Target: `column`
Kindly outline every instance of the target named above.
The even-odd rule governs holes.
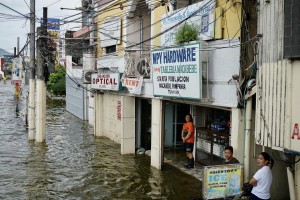
[[[156,167],[154,168],[160,169],[162,168],[163,160],[163,119],[162,121],[163,114],[163,110],[162,101],[158,99],[152,99],[152,109],[151,130],[152,128],[151,135],[151,166]]]
[[[121,101],[117,103],[122,105],[117,105],[118,109],[120,109],[117,114],[120,115],[117,117],[121,117],[121,153],[122,155],[127,154],[134,154],[135,152],[135,97],[123,96],[122,95],[121,100]]]

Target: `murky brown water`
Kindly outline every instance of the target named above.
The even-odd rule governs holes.
[[[136,155],[124,156],[120,155],[120,146],[105,138],[95,138],[91,127],[66,111],[62,101],[47,101],[47,135],[45,145],[27,141],[27,132],[24,126],[23,116],[16,118],[16,101],[13,96],[14,88],[10,83],[4,84],[0,82],[0,195],[0,199],[190,199],[201,196],[201,182],[168,165],[161,171],[150,167],[150,158],[144,155]],[[22,115],[25,107],[25,100],[22,96],[19,105],[20,114]]]

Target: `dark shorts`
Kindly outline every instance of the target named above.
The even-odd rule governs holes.
[[[262,199],[258,197],[252,193],[251,194],[250,200],[264,200],[266,199]],[[270,200],[269,198],[268,200]]]
[[[194,143],[183,143],[183,150],[186,152],[193,152]]]

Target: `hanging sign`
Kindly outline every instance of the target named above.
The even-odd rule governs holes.
[[[184,46],[178,46],[178,47],[155,50],[151,54],[151,58],[153,70],[153,86],[155,96],[161,96],[182,98],[195,99],[200,99],[201,97],[200,92],[202,80],[200,65],[200,59],[199,54],[200,46],[198,42],[193,44],[188,44]]]
[[[237,195],[241,193],[242,192],[243,178],[243,165],[241,164],[234,164],[230,165],[226,165],[208,166],[204,167],[203,188],[203,199],[210,199],[223,198]]]
[[[92,74],[91,79],[92,79],[91,88],[93,89],[97,89],[97,90],[101,89],[102,90],[106,90],[119,91],[120,83],[120,74],[118,73],[113,73],[111,74]]]
[[[126,77],[122,78],[122,86],[127,88],[129,92],[129,93],[134,94],[140,95],[141,93],[141,89],[143,81],[143,76],[138,76],[136,77]]]

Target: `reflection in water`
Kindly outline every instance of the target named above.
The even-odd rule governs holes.
[[[195,179],[170,166],[166,166],[162,171],[150,167],[150,157],[143,155],[136,155],[121,156],[120,151],[120,145],[105,138],[94,138],[92,127],[65,111],[65,103],[61,101],[47,101],[46,143],[40,144],[27,141],[27,132],[23,124],[22,118],[15,118],[16,103],[13,96],[13,88],[10,84],[4,85],[0,83],[1,98],[0,103],[0,128],[0,199],[101,199],[105,200],[116,199],[187,199],[191,197],[201,197],[201,183]],[[23,110],[25,102],[21,95],[18,109]]]
[[[26,167],[26,175],[28,178],[26,185],[27,189],[27,199],[37,199],[35,198],[41,199],[44,197],[49,196],[47,195],[48,187],[48,179],[49,169],[48,167],[46,154],[48,149],[47,145],[44,143],[36,144],[32,142],[29,142],[29,150],[28,148],[29,153],[25,163]]]

